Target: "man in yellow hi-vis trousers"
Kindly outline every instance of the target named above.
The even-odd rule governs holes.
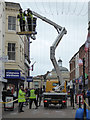
[[[30,97],[29,105],[29,109],[31,109],[33,101],[34,101],[36,108],[37,109],[38,108],[37,104],[36,97],[35,89],[33,87],[30,91],[30,95],[29,99]]]
[[[24,31],[25,31],[25,17],[23,11],[22,13],[22,8],[20,8],[19,13],[17,17],[20,23],[20,28],[21,32]]]
[[[23,108],[23,103],[26,102],[25,97],[25,93],[22,85],[19,90],[18,97],[18,101],[19,105],[18,112],[25,112],[21,109]]]

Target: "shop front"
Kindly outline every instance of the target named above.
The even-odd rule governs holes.
[[[7,82],[6,89],[10,89],[15,99],[16,97],[17,99],[19,87],[22,85],[24,86],[25,77],[22,77],[21,75],[21,71],[19,70],[7,70],[6,68],[5,73],[5,79],[7,79]]]

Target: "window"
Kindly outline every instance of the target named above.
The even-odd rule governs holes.
[[[53,83],[53,86],[55,86],[59,85],[59,83]]]
[[[8,43],[8,60],[15,60],[15,43]]]
[[[16,17],[12,16],[8,16],[8,30],[16,30]]]

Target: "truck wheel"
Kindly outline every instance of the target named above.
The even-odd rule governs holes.
[[[66,108],[67,108],[67,103],[63,106]]]
[[[67,103],[65,103],[64,105],[63,103],[63,108],[67,108]]]
[[[44,107],[48,107],[48,103],[44,103]]]

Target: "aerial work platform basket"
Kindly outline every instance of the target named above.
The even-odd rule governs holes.
[[[34,41],[36,39],[35,35],[37,34],[36,29],[36,22],[37,18],[35,17],[33,17],[32,21],[30,21],[29,25],[26,20],[24,24],[23,21],[18,21],[17,24],[17,29],[16,34],[21,35],[25,35],[30,36]]]
[[[21,32],[15,32],[19,35],[30,35],[35,34],[33,35],[37,34],[37,32],[31,31],[21,31],[23,32],[19,31]]]

